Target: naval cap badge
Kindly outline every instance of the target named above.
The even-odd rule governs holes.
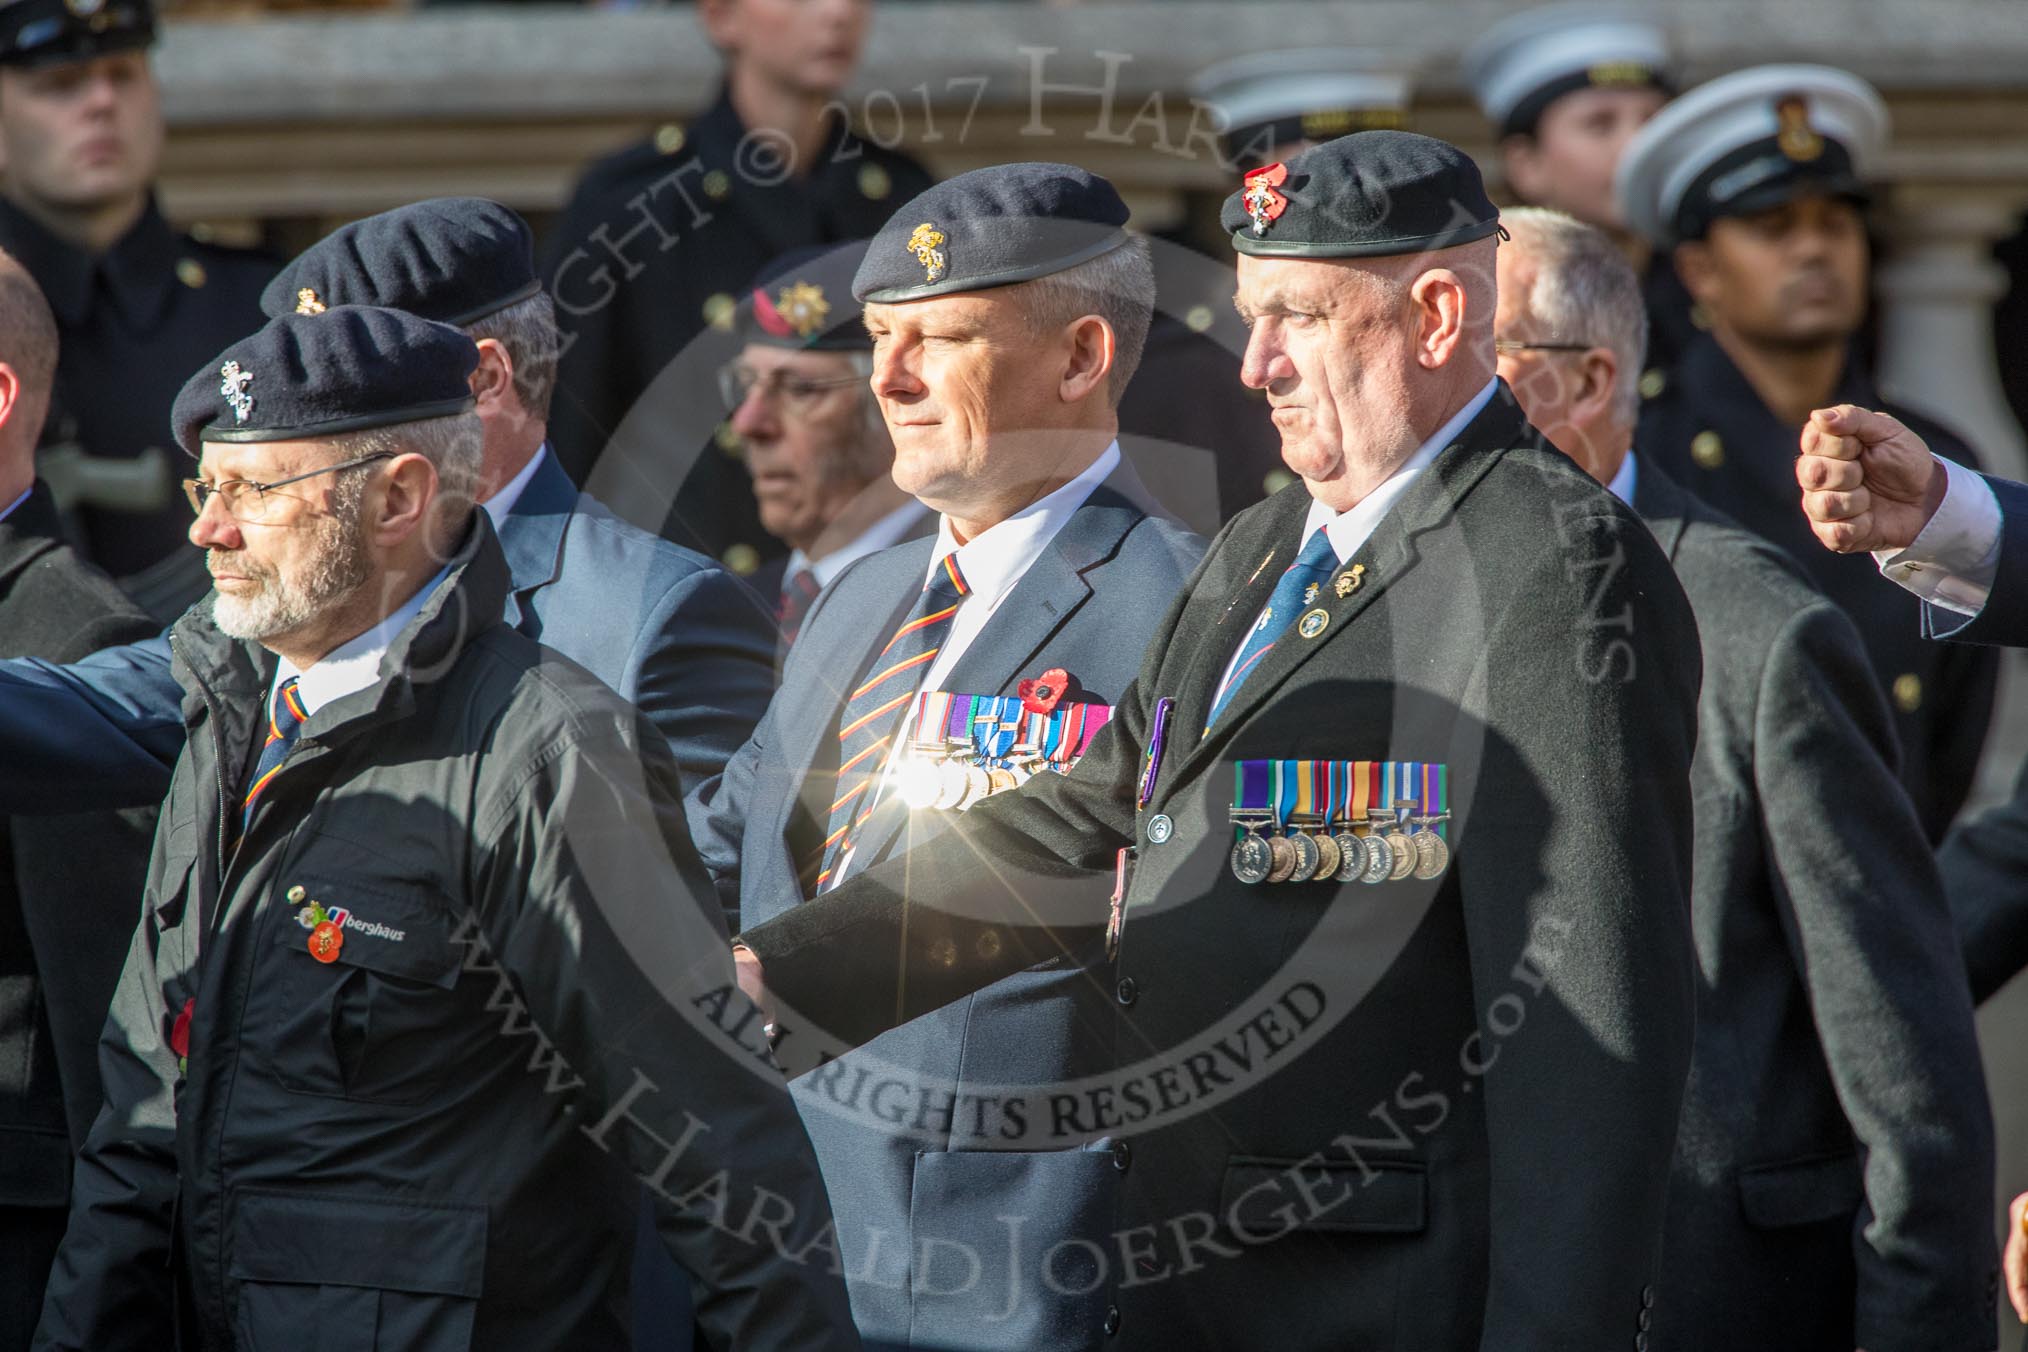
[[[1783,154],[1792,161],[1804,162],[1816,159],[1823,153],[1824,139],[1809,123],[1808,101],[1802,95],[1788,95],[1777,101],[1775,109],[1779,125],[1777,143]]]
[[[926,283],[934,283],[944,276],[948,262],[939,247],[946,242],[946,235],[932,223],[926,221],[915,228],[905,246],[926,269]]]

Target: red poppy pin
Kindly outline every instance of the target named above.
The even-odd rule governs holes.
[[[791,322],[783,316],[764,291],[754,290],[751,298],[755,320],[764,331],[775,337],[788,337],[793,332]]]
[[[1287,165],[1279,162],[1245,174],[1243,181],[1242,205],[1251,219],[1253,234],[1264,235],[1270,223],[1278,219],[1286,210],[1289,204],[1288,198],[1275,190],[1286,181],[1288,173]]]
[[[179,1070],[187,1071],[190,1026],[194,1011],[194,997],[185,1001],[182,1008],[173,1021],[168,1040],[170,1048],[178,1058]]]
[[[1068,688],[1070,681],[1067,670],[1053,667],[1034,679],[1021,680],[1017,685],[1017,694],[1022,701],[1024,710],[1030,713],[1044,715],[1052,714]]]

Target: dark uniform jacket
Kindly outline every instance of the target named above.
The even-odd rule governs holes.
[[[96,1060],[98,1037],[139,908],[152,811],[0,822],[0,1350],[26,1347],[69,1199],[72,1154],[102,1102]],[[110,581],[61,542],[58,518],[46,489],[38,485],[29,498],[0,520],[0,656],[34,655],[61,662],[150,635],[155,627]]]
[[[1657,464],[1688,491],[1786,552],[1812,582],[1853,618],[1893,714],[1901,779],[1932,842],[1940,839],[1970,792],[1992,711],[1997,676],[1997,659],[1977,647],[1934,644],[1922,634],[1922,602],[1882,579],[1871,557],[1833,554],[1818,544],[1801,509],[1794,474],[1801,430],[1780,424],[1710,334],[1693,341],[1661,395],[1645,403],[1637,438],[1645,462]],[[1931,420],[1884,400],[1855,359],[1828,403],[1847,402],[1888,411],[1915,429],[1940,454],[1976,466],[1966,444]]]
[[[174,397],[200,364],[262,323],[258,297],[278,265],[267,255],[198,242],[171,229],[152,201],[131,230],[98,259],[57,238],[14,204],[0,199],[0,245],[22,262],[48,299],[58,323],[60,350],[53,400],[43,437],[44,447],[73,444],[89,456],[129,463],[153,448],[162,470],[138,488],[139,502],[122,508],[101,495],[80,500],[76,516],[89,557],[117,578],[163,623],[171,619],[209,587],[198,555],[188,547],[189,509],[176,485],[188,464],[170,436],[169,413]],[[162,570],[141,579],[134,576],[158,564]]]
[[[712,432],[725,413],[714,383],[716,369],[738,351],[730,327],[733,305],[768,261],[799,248],[871,237],[898,206],[930,186],[927,174],[907,157],[868,143],[839,121],[819,164],[789,173],[775,155],[780,139],[751,138],[723,94],[689,127],[666,126],[656,137],[592,164],[553,233],[545,265],[564,338],[552,419],[553,438],[568,470],[582,484],[608,447],[626,464],[656,465],[674,458],[685,471],[664,534],[716,556],[741,543],[765,557],[782,551],[762,530],[745,468],[714,445]],[[629,412],[671,367],[656,397],[618,441]]]
[[[1095,944],[1085,951],[1017,975],[884,1035],[794,1084],[830,1190],[860,1331],[871,1341],[923,1348],[1063,1349],[1091,1342],[1090,1298],[1055,1295],[1008,1245],[998,1215],[1019,1213],[1027,1220],[1019,1248],[1039,1250],[1108,1225],[1117,1173],[1107,1151],[1010,1149],[998,1124],[967,1111],[940,1112],[947,1097],[969,1105],[1003,1084],[1043,1084],[1100,1071],[1110,1059],[1108,994]],[[834,797],[837,727],[850,690],[920,595],[936,541],[923,540],[874,554],[848,568],[816,603],[789,658],[782,688],[754,738],[703,796],[711,802],[699,851],[743,923],[753,926],[802,902],[796,862],[826,833],[808,814]],[[1073,514],[995,612],[938,688],[961,694],[1014,695],[1019,681],[1059,667],[1072,679],[1072,700],[1114,704],[1130,685],[1146,642],[1202,552],[1203,540],[1146,511],[1146,495],[1124,464]],[[857,841],[852,860],[855,873],[938,833],[959,814],[924,810],[887,836]],[[986,1250],[977,1278],[958,1255],[960,1243]]]
[[[1994,1141],[1968,995],[1930,850],[1892,771],[1892,727],[1850,619],[1806,583],[1786,556],[1693,499],[1643,458],[1637,470],[1636,505],[1669,555],[1700,623],[1704,674],[1692,784],[1697,812],[1692,915],[1699,967],[1696,1045],[1668,1206],[1654,1352],[1847,1352],[1988,1347],[1997,1289],[1990,1217]]]
[[[536,472],[502,524],[499,537],[511,570],[506,615],[512,626],[584,667],[644,711],[666,738],[688,785],[713,777],[748,736],[767,706],[773,685],[774,626],[764,607],[739,580],[709,560],[630,525],[574,487],[551,456]],[[0,811],[47,812],[54,806],[107,807],[159,802],[185,738],[167,642],[153,641],[100,654],[86,665],[0,665],[0,761],[11,768],[0,780]]]
[[[1207,734],[1204,725],[1220,677],[1298,545],[1310,499],[1297,485],[1234,520],[1163,621],[1121,709],[1076,770],[987,802],[933,842],[745,935],[761,958],[783,1022],[845,1041],[1100,934],[1119,848],[1138,845],[1111,982],[1116,1069],[1106,1078],[1016,1090],[1036,1141],[1111,1137],[1119,1200],[1077,1249],[1055,1253],[1050,1280],[1084,1295],[1085,1338],[1127,1348],[1234,1347],[1539,1350],[1630,1346],[1653,1323],[1666,1180],[1692,1047],[1689,790],[1700,655],[1689,608],[1662,552],[1638,518],[1540,438],[1504,387],[1394,506],[1355,557],[1358,585],[1319,591],[1323,625],[1279,638]],[[1449,766],[1451,867],[1433,882],[1244,885],[1227,869],[1236,760],[1397,758]],[[1135,804],[1160,700],[1175,701],[1147,802]]]
[[[173,633],[189,741],[164,804],[140,926],[112,1010],[101,1056],[109,1104],[81,1154],[70,1226],[52,1281],[37,1346],[102,1352],[165,1347],[172,1320],[183,1349],[306,1347],[311,1339],[408,1352],[624,1346],[626,1270],[641,1178],[655,1180],[662,1240],[700,1280],[699,1317],[717,1347],[853,1347],[844,1286],[824,1261],[788,1261],[823,1239],[830,1216],[808,1141],[776,1074],[721,1033],[713,1014],[741,1011],[718,913],[684,832],[673,765],[653,729],[586,672],[497,622],[508,589],[504,561],[481,515],[447,578],[390,647],[377,684],[317,710],[262,797],[237,850],[226,850],[263,731],[274,658],[221,635],[200,606]],[[348,911],[333,959],[312,957],[303,910]],[[187,1010],[187,1071],[178,1065],[178,1015]]]

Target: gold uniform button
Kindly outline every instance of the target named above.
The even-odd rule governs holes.
[[[671,123],[659,127],[653,135],[653,143],[657,151],[665,155],[672,155],[681,151],[686,143],[686,131],[681,125]]]
[[[729,176],[722,170],[715,169],[706,173],[702,180],[702,186],[706,195],[714,200],[723,200],[730,192],[731,184]]]
[[[1895,679],[1892,686],[1892,698],[1897,708],[1903,713],[1913,714],[1921,708],[1923,697],[1923,684],[1921,678],[1913,673],[1904,673]]]
[[[1283,490],[1295,482],[1295,475],[1285,469],[1276,469],[1268,473],[1263,479],[1263,491],[1271,496]]]
[[[1658,397],[1666,387],[1667,381],[1665,373],[1659,368],[1650,368],[1641,376],[1638,388],[1642,399],[1652,399]]]
[[[1715,431],[1705,430],[1693,437],[1690,447],[1691,457],[1697,465],[1706,470],[1716,470],[1724,464],[1725,457],[1722,439]]]
[[[723,557],[723,561],[731,571],[740,576],[750,576],[757,568],[760,562],[758,552],[753,546],[743,543],[737,543],[728,548]]]
[[[1214,323],[1214,314],[1210,307],[1202,304],[1190,307],[1184,317],[1185,324],[1192,332],[1202,333],[1207,331]]]
[[[185,257],[179,260],[175,266],[175,272],[179,281],[188,288],[195,289],[203,288],[207,281],[207,272],[201,263],[194,259]]]
[[[702,314],[706,322],[712,327],[728,332],[732,330],[736,307],[736,303],[731,295],[721,292],[709,296],[702,305]]]
[[[889,196],[893,186],[891,176],[882,166],[868,162],[859,169],[857,177],[858,188],[866,199],[876,201],[883,200]]]

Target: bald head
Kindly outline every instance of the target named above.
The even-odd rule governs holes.
[[[1385,480],[1490,380],[1494,369],[1493,329],[1497,290],[1494,240],[1490,238],[1418,255],[1364,259],[1316,259],[1239,255],[1235,303],[1251,333],[1241,372],[1243,384],[1266,392],[1286,462],[1320,502],[1344,512]]]
[[[0,506],[5,506],[25,491],[34,477],[34,453],[48,409],[58,350],[58,337],[53,315],[37,284],[17,260],[0,250]]]

